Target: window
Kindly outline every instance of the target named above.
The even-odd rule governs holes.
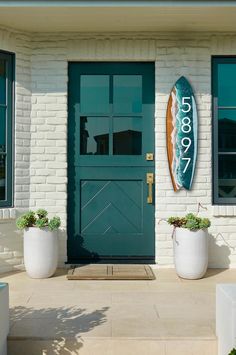
[[[12,205],[12,132],[13,110],[13,56],[4,52],[0,52],[0,207],[6,207]]]
[[[212,69],[213,69],[212,81],[213,95],[213,203],[218,204],[236,204],[236,57],[214,57]]]

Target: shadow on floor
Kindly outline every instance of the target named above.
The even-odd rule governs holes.
[[[70,268],[68,267],[66,268],[58,268],[55,273],[52,277],[52,278],[61,277],[59,276],[64,276],[66,277]]]
[[[22,355],[23,347],[28,345],[35,348],[34,352],[32,348],[32,354],[72,354],[79,354],[79,350],[83,346],[82,335],[91,331],[95,328],[107,322],[106,312],[108,311],[109,307],[102,307],[102,308],[89,313],[88,310],[82,308],[74,307],[43,308],[37,309],[31,307],[16,306],[10,310],[12,324],[8,344],[9,350],[8,355]]]
[[[217,268],[213,269],[211,268],[207,270],[205,275],[204,278],[204,279],[207,278],[213,277],[224,272],[226,272],[224,271],[228,268],[219,269]]]

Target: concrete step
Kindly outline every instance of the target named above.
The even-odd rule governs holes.
[[[77,338],[57,339],[13,337],[9,337],[8,342],[8,355],[174,355],[217,355],[217,339],[215,338],[204,339],[192,338],[171,338],[161,339],[155,338],[106,338],[85,338],[81,337]]]

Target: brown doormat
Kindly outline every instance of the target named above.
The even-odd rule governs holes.
[[[155,276],[150,266],[146,265],[122,264],[90,264],[88,265],[83,265],[75,267],[69,270],[67,277],[68,280],[154,280]]]

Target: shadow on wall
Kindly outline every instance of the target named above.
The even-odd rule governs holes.
[[[63,268],[65,267],[65,263],[67,260],[67,232],[65,228],[61,227],[58,231],[58,243],[59,249],[58,262],[58,266],[59,268]]]
[[[221,268],[229,268],[230,263],[230,259],[229,257],[231,253],[230,250],[229,246],[224,244],[222,245],[217,244],[218,239],[214,236],[210,234],[209,235],[209,267],[213,268],[221,266]]]
[[[50,355],[55,354],[65,355],[70,354],[78,354],[83,345],[82,337],[84,333],[93,332],[93,329],[107,322],[106,312],[108,311],[109,307],[103,307],[95,311],[89,312],[84,308],[70,307],[46,308],[42,308],[36,309],[32,307],[27,308],[22,306],[18,306],[11,309],[11,317],[12,325],[10,335],[8,339],[8,354],[23,355],[26,348],[32,350],[34,354],[46,354]],[[27,334],[27,338],[32,339],[22,341],[17,337],[23,337]],[[33,342],[33,350],[31,348]]]
[[[18,270],[23,268],[23,243],[22,232],[16,229],[15,220],[1,220],[0,223],[0,273],[9,272],[9,271]]]

